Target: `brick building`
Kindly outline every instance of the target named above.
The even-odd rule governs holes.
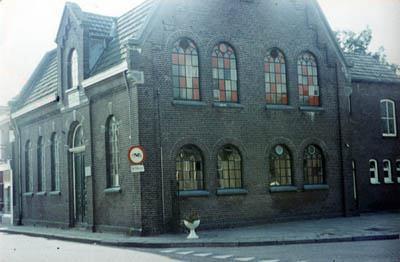
[[[18,195],[17,219],[20,223],[70,227],[85,227],[93,230],[130,232],[143,235],[170,231],[177,228],[182,218],[194,210],[200,214],[203,228],[232,226],[292,219],[326,217],[356,214],[360,211],[354,188],[362,192],[361,184],[364,161],[360,152],[358,182],[352,175],[353,115],[349,114],[352,99],[350,90],[356,85],[350,74],[359,65],[349,63],[341,51],[323,14],[316,1],[222,0],[189,1],[185,0],[150,0],[119,17],[108,17],[82,11],[76,4],[66,3],[56,39],[57,48],[47,53],[12,105],[12,117],[15,122]],[[146,152],[145,172],[131,173],[131,164],[126,156],[131,145],[142,145]]]

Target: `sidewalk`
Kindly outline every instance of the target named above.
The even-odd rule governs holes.
[[[392,239],[399,239],[400,229],[400,212],[395,212],[391,213],[365,214],[359,217],[339,218],[299,221],[238,228],[215,230],[202,231],[198,232],[200,239],[196,240],[186,240],[186,235],[182,234],[165,234],[157,236],[147,237],[131,237],[123,234],[101,233],[94,233],[70,229],[66,230],[50,228],[25,226],[13,226],[9,227],[0,225],[0,232],[15,234],[22,234],[32,236],[86,243],[94,243],[102,245],[131,247],[150,248],[193,247],[226,247],[279,245],[316,243],[358,241]]]

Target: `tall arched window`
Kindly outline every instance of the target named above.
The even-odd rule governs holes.
[[[31,142],[28,140],[25,145],[25,188],[26,192],[33,192],[33,187],[32,160],[32,149]]]
[[[199,70],[198,55],[197,48],[193,41],[186,38],[183,38],[176,42],[173,49],[172,56],[172,67],[173,85],[174,99],[189,100],[200,100],[199,75]]]
[[[238,188],[242,188],[242,159],[238,149],[230,145],[226,145],[219,150],[218,155],[218,172],[219,188],[221,189]]]
[[[44,172],[45,164],[44,144],[43,138],[41,137],[39,137],[37,147],[37,170],[38,188],[38,192],[44,192],[45,190],[45,186],[46,182],[45,179],[45,170]]]
[[[386,136],[393,137],[397,135],[396,116],[395,109],[395,105],[394,101],[386,99],[382,99],[380,103],[381,103],[381,119],[383,131],[383,136]]]
[[[178,182],[179,186],[179,191],[200,190],[204,190],[203,164],[203,160],[201,152],[198,148],[192,145],[186,145],[180,149],[176,158],[176,178]]]
[[[268,104],[281,104],[285,105],[288,104],[288,99],[286,77],[286,69],[285,58],[282,52],[279,49],[276,48],[269,50],[264,62],[265,62],[264,66],[265,76],[265,82],[266,100]]]
[[[120,163],[119,156],[119,128],[118,123],[115,116],[110,116],[107,121],[106,126],[106,154],[107,160],[106,158],[107,166],[107,187],[111,188],[112,187],[120,187],[119,174]]]
[[[291,157],[290,153],[286,147],[282,145],[276,145],[271,153],[270,158],[270,167],[271,177],[270,186],[290,186],[293,184],[292,175],[291,161]]]
[[[300,104],[306,106],[320,106],[320,95],[318,81],[318,72],[316,60],[314,56],[310,53],[306,52],[299,57],[297,65],[298,69],[298,83]]]
[[[218,102],[227,102],[238,103],[238,92],[237,69],[236,56],[234,51],[232,47],[225,43],[220,43],[214,47],[212,54],[213,85],[214,87],[214,100]]]
[[[379,180],[378,169],[378,165],[376,160],[375,159],[371,159],[370,161],[369,159],[369,165],[370,179],[370,183],[373,184],[380,184]]]
[[[51,137],[51,144],[50,148],[51,158],[51,191],[60,191],[60,164],[59,139],[56,133],[53,133]]]
[[[323,184],[326,183],[324,175],[324,160],[323,156],[322,151],[318,146],[314,145],[310,145],[305,149],[304,154],[304,183],[307,185],[319,184]]]
[[[78,55],[76,49],[73,49],[70,54],[68,64],[69,68],[68,69],[68,89],[70,89],[78,87],[79,81],[79,74],[78,59]]]

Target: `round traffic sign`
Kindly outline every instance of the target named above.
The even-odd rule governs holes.
[[[145,153],[143,147],[139,146],[133,146],[129,149],[128,156],[129,160],[134,164],[141,164],[144,162],[146,155],[145,157]]]

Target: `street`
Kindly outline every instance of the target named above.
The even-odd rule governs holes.
[[[0,262],[38,261],[42,262],[49,261],[88,261],[105,262],[110,261],[114,262],[131,261],[243,261],[285,262],[312,261],[380,261],[397,262],[400,258],[400,240],[353,242],[276,246],[229,248],[182,248],[160,249],[144,249],[109,247],[90,244],[86,244],[17,235],[0,233]]]

